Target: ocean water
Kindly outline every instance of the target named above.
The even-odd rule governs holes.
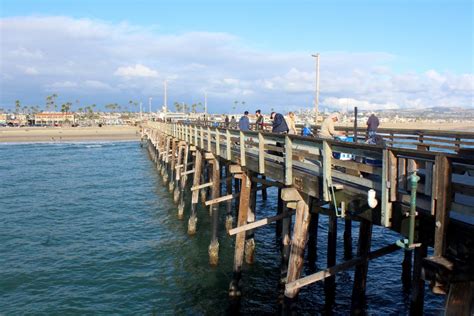
[[[218,267],[209,267],[207,249],[211,235],[209,212],[203,208],[198,209],[198,233],[190,238],[186,232],[187,220],[177,220],[177,211],[171,196],[144,148],[137,142],[87,142],[81,143],[0,144],[0,315],[24,314],[45,315],[73,314],[218,315],[239,311],[243,314],[274,314],[278,311],[279,249],[274,233],[275,225],[269,225],[256,230],[256,263],[251,266],[244,265],[242,281],[242,299],[239,309],[229,303],[227,292],[232,273],[234,239],[226,235],[224,225],[220,227],[220,261]],[[409,308],[409,294],[404,292],[400,283],[402,251],[370,262],[367,284],[367,314],[407,315]],[[334,305],[325,308],[323,283],[317,283],[302,289],[298,303],[298,313],[311,315],[324,314],[346,315],[350,313],[353,270],[336,275],[336,300]],[[321,215],[318,242],[321,250],[315,267],[305,266],[304,273],[310,273],[325,267],[325,246],[327,235],[327,220]],[[273,215],[276,210],[276,192],[270,189],[268,200],[263,202],[258,194],[257,217]],[[373,249],[392,243],[401,236],[374,226]],[[432,295],[427,287],[425,299],[425,313],[436,315],[442,312],[444,298]],[[338,246],[342,247],[343,224],[339,222]],[[354,224],[353,237],[355,251],[358,225]],[[338,263],[343,260],[342,250],[337,255]],[[226,215],[221,211],[221,224]]]

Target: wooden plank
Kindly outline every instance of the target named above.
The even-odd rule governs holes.
[[[226,130],[226,156],[227,160],[232,160],[231,153],[231,135],[229,130]]]
[[[288,212],[282,213],[278,215],[262,219],[233,229],[229,230],[229,235],[232,236],[238,233],[246,231],[260,227],[271,223],[284,218],[291,215],[294,211],[290,211]]]
[[[213,184],[212,180],[211,182],[206,183],[191,187],[191,191],[199,190],[204,188],[211,187]]]
[[[245,136],[243,132],[241,130],[240,133],[240,165],[244,167],[246,166],[246,162],[245,145]]]
[[[231,200],[235,198],[240,196],[240,194],[238,193],[233,193],[235,194],[231,194],[216,198],[205,202],[205,205],[208,206],[220,203],[226,201]]]
[[[451,205],[451,165],[447,157],[442,155],[437,155],[435,161],[435,165],[436,171],[435,175],[437,179],[437,187],[436,212],[435,238],[434,241],[434,256],[443,256],[446,248],[446,237],[449,220],[449,212]]]
[[[406,159],[404,158],[398,158],[398,188],[401,190],[406,191],[407,187],[407,180],[406,163]]]
[[[332,170],[332,179],[334,182],[337,178],[338,179],[357,185],[362,186],[366,188],[378,190],[382,189],[381,188],[381,182],[376,182],[375,180],[371,180],[367,178],[362,178],[346,174],[337,170]]]
[[[382,173],[382,168],[365,164],[363,163],[359,163],[354,161],[346,160],[333,159],[331,163],[335,166],[343,167],[349,169],[367,173],[372,174],[381,175]]]
[[[338,273],[349,269],[353,267],[366,261],[375,259],[388,254],[395,252],[401,248],[395,244],[391,244],[372,252],[370,252],[368,256],[364,258],[360,257],[354,258],[337,265],[333,266],[317,272],[308,276],[304,277],[290,283],[286,283],[285,289],[291,290],[298,289],[305,286],[319,281],[329,277],[333,276]]]
[[[330,201],[329,185],[333,184],[332,183],[332,174],[331,169],[332,155],[332,151],[327,141],[323,141],[323,148],[322,152],[323,160],[323,167],[322,165],[323,173],[323,200],[326,201]]]
[[[390,192],[390,196],[389,201],[393,202],[397,200],[397,189],[398,183],[397,179],[398,175],[398,162],[397,158],[393,152],[394,151],[388,150],[389,156],[388,155],[389,162],[389,172]]]
[[[424,190],[424,194],[428,196],[430,196],[432,195],[433,185],[433,163],[431,162],[426,162],[425,165],[425,173]]]
[[[265,172],[265,149],[264,151],[265,144],[265,140],[263,135],[261,134],[263,133],[259,133],[258,136],[259,142],[258,147],[259,145],[259,172],[260,174],[264,174]]]
[[[293,162],[292,143],[290,137],[286,136],[285,139],[285,185],[292,185],[293,181],[292,168],[293,170],[292,160]]]
[[[204,130],[202,126],[200,128],[200,148],[203,149],[204,149]]]
[[[392,211],[392,205],[390,202],[389,182],[390,159],[389,156],[390,155],[389,151],[385,149],[383,152],[383,161],[382,159],[383,165],[382,169],[381,194],[381,224],[385,227],[391,227]]]
[[[215,130],[216,136],[216,156],[219,157],[220,155],[220,133],[218,129]]]

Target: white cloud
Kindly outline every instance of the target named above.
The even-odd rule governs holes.
[[[16,17],[0,19],[0,30],[2,37],[0,48],[0,88],[8,93],[0,94],[0,107],[10,103],[19,98],[29,98],[24,102],[43,104],[45,96],[53,92],[65,99],[73,100],[87,97],[90,102],[98,104],[111,102],[126,103],[132,98],[146,102],[151,95],[156,100],[162,100],[163,80],[168,80],[168,100],[191,103],[203,102],[204,90],[208,93],[209,109],[219,111],[233,104],[234,100],[245,101],[249,111],[256,105],[266,111],[273,107],[290,110],[289,106],[312,107],[315,87],[315,61],[308,52],[280,52],[252,49],[232,34],[203,32],[191,32],[179,34],[160,34],[148,28],[139,27],[125,23],[112,23],[88,19],[77,19],[61,16],[47,17]],[[385,52],[321,52],[320,95],[321,105],[342,108],[346,106],[358,106],[363,109],[411,107],[454,106],[473,106],[474,77],[469,69],[463,74],[455,74],[438,70],[434,68],[425,72],[398,72],[393,68],[398,56]],[[29,94],[25,96],[25,87],[28,87]]]
[[[51,90],[58,89],[65,89],[74,88],[78,87],[78,84],[75,82],[67,81],[63,81],[61,82],[56,82],[49,84],[46,85],[47,88]]]
[[[28,75],[37,75],[39,74],[38,70],[34,67],[20,66],[17,67],[25,74]]]
[[[136,77],[158,77],[158,72],[145,66],[140,64],[137,64],[134,66],[119,67],[114,73],[114,75],[121,77],[129,78]]]

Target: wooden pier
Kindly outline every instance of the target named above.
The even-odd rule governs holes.
[[[209,207],[209,214],[212,218],[212,236],[208,249],[210,265],[219,264],[219,238],[229,238],[218,234],[218,225],[225,225],[229,236],[235,236],[233,275],[229,288],[229,297],[246,297],[240,282],[243,264],[252,264],[256,247],[254,237],[260,227],[275,222],[281,241],[281,280],[284,291],[283,310],[288,312],[301,287],[324,280],[326,300],[334,299],[335,274],[348,269],[355,268],[352,302],[353,313],[363,313],[363,305],[369,261],[396,251],[404,253],[401,274],[404,287],[411,289],[411,314],[423,314],[424,284],[428,281],[434,293],[447,294],[446,305],[447,314],[469,314],[473,312],[474,261],[474,133],[454,133],[382,130],[386,143],[382,146],[262,132],[244,132],[236,130],[192,124],[151,122],[143,127],[142,136],[177,205],[177,218],[188,217],[188,234],[195,234],[199,231],[196,208],[199,202]],[[267,218],[258,218],[256,192],[261,191],[265,199],[267,187],[277,187],[279,191],[278,204],[275,215]],[[310,275],[302,276],[304,251],[313,254],[322,247],[327,247],[327,268]],[[377,250],[371,247],[373,224],[401,233],[403,238]],[[344,262],[336,262],[337,217],[345,220],[344,241]],[[317,224],[319,216],[328,216],[329,226],[327,245],[317,245]],[[359,222],[359,235],[356,254],[352,255],[351,222]],[[219,223],[218,203],[226,204],[226,223]],[[428,247],[434,248],[434,255],[427,257]],[[236,200],[237,210],[232,210],[232,200]],[[342,160],[336,158],[349,155],[350,159]],[[184,205],[189,199],[192,205]]]

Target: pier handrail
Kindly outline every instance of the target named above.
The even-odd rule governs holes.
[[[388,147],[416,148],[422,150],[441,152],[456,153],[463,149],[474,150],[474,132],[458,131],[447,131],[435,130],[413,129],[378,128],[377,132],[383,139]],[[226,129],[238,130],[237,125],[226,124],[222,122],[202,121],[191,121],[187,123],[183,121],[178,123],[195,125],[207,127],[216,127]],[[360,127],[356,129],[357,133],[357,142],[363,142],[366,140],[367,134],[366,128]],[[354,137],[354,128],[347,126],[336,126],[335,129],[339,131],[344,131],[349,136]],[[271,124],[266,124],[263,131],[271,132]],[[296,124],[298,134],[300,134],[303,124]],[[251,130],[256,130],[256,125],[252,122],[250,125]]]
[[[187,141],[201,149],[214,153],[218,157],[238,163],[244,167],[248,166],[255,171],[261,173],[267,172],[270,177],[287,185],[292,185],[310,195],[318,196],[321,191],[324,200],[330,201],[329,185],[338,185],[355,194],[366,194],[369,189],[375,189],[381,202],[381,225],[390,226],[391,210],[391,203],[395,201],[409,205],[410,189],[407,183],[409,177],[415,170],[423,176],[418,189],[417,204],[419,209],[434,215],[439,199],[436,192],[437,191],[442,171],[436,171],[436,163],[440,156],[448,160],[454,176],[450,172],[443,175],[449,178],[453,190],[448,195],[449,202],[445,206],[453,212],[468,218],[469,223],[474,216],[474,206],[461,197],[465,196],[474,197],[474,185],[465,179],[474,175],[474,164],[472,159],[461,155],[414,149],[346,142],[336,140],[270,133],[265,131],[245,131],[200,125],[176,123],[149,123],[149,127],[155,127],[169,135]],[[348,160],[335,159],[336,156],[342,154],[351,155],[352,159]],[[321,178],[323,181],[313,181],[312,178]]]

